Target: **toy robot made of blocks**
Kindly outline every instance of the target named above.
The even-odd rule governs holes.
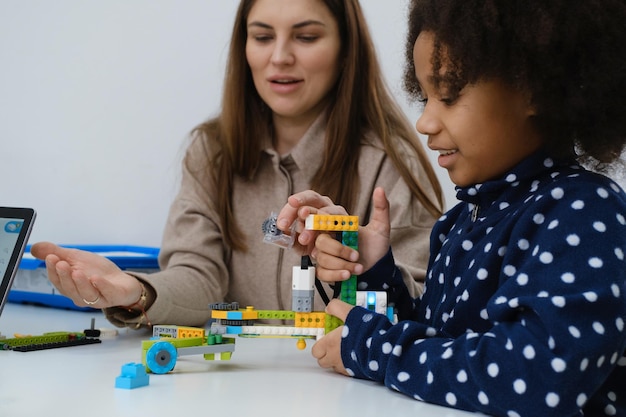
[[[292,273],[292,310],[255,310],[251,305],[241,309],[238,303],[214,303],[209,305],[213,322],[208,333],[202,328],[165,325],[153,326],[153,338],[142,343],[142,361],[148,372],[162,374],[172,371],[179,356],[191,354],[203,354],[206,360],[229,360],[235,348],[235,338],[226,335],[253,338],[288,338],[297,339],[297,347],[303,350],[306,346],[305,339],[319,339],[327,333],[343,324],[339,319],[324,312],[313,312],[313,303],[315,291],[315,267],[304,259],[300,266],[294,266]],[[343,244],[356,249],[358,244],[358,216],[349,216],[316,214],[308,217],[305,223],[305,229],[339,233],[338,237]],[[340,290],[335,292],[338,298],[350,304],[360,306],[392,318],[391,310],[387,304],[387,293],[378,291],[357,291],[357,278],[354,274],[348,280],[335,284]],[[272,213],[263,223],[264,241],[288,249],[292,248],[295,235],[293,225],[291,234],[282,233],[276,226],[276,214]],[[281,324],[265,324],[277,319]],[[262,320],[264,324],[259,324],[257,320]]]

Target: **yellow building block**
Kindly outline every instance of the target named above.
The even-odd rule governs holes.
[[[325,328],[325,312],[295,312],[295,327],[320,328]]]
[[[204,337],[206,331],[202,328],[189,327],[179,326],[177,330],[177,338],[200,338]]]
[[[358,216],[337,215],[313,214],[308,216],[305,222],[305,228],[309,230],[332,231],[358,231]]]

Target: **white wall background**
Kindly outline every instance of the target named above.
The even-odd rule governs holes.
[[[0,205],[33,206],[39,213],[30,242],[45,240],[69,244],[130,244],[159,246],[169,206],[176,193],[179,179],[179,166],[187,133],[197,124],[218,111],[225,58],[237,0],[109,0],[105,2],[74,0],[0,0]],[[412,122],[419,114],[406,100],[401,88],[406,0],[361,0],[389,83]],[[435,165],[445,190],[449,206],[455,202],[453,187],[444,171]]]
[[[180,163],[187,133],[197,124],[218,111],[225,58],[237,0],[111,0],[104,2],[89,2],[78,0],[0,0],[0,205],[33,206],[39,213],[30,241],[48,240],[68,244],[129,244],[159,246],[168,209],[178,187]],[[389,84],[413,121],[418,116],[405,101],[401,86],[406,1],[362,0]],[[446,174],[437,168],[450,196],[454,199],[452,188]]]

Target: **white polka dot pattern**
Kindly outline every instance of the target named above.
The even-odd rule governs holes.
[[[461,203],[441,217],[433,231],[431,261],[424,293],[420,299],[411,299],[390,253],[373,268],[358,278],[370,289],[387,288],[402,321],[392,326],[384,316],[374,315],[362,308],[354,308],[346,320],[341,360],[354,376],[382,381],[389,387],[417,399],[447,406],[504,416],[579,415],[626,415],[626,365],[625,350],[626,284],[626,195],[612,181],[574,165],[564,165],[535,154],[500,179],[457,191]],[[473,221],[472,212],[476,206],[479,214]]]

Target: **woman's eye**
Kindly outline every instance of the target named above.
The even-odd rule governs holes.
[[[316,41],[318,38],[318,36],[312,35],[300,35],[299,34],[298,39],[304,42],[309,43]]]
[[[260,42],[266,42],[272,39],[272,36],[270,35],[253,35],[252,37],[255,41]]]

